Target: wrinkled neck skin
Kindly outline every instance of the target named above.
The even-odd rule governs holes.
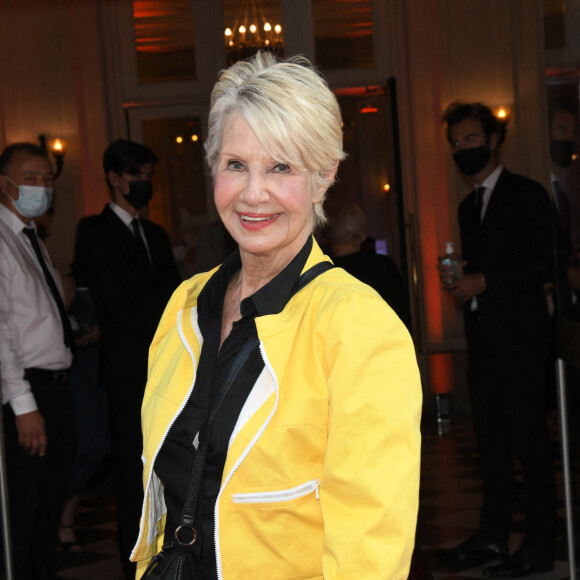
[[[240,253],[242,264],[241,270],[232,279],[230,286],[235,285],[231,290],[238,289],[240,301],[245,298],[253,294],[268,283],[284,269],[300,251],[311,234],[310,232],[306,232],[294,240],[292,244],[282,249],[278,249],[271,253],[257,254],[246,252],[240,248]]]

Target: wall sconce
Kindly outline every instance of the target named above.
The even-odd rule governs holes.
[[[65,140],[58,138],[47,140],[45,134],[40,134],[38,139],[42,148],[46,151],[50,152],[55,161],[56,167],[54,178],[57,179],[61,174],[64,163],[64,159],[66,151],[66,146],[67,144]]]
[[[501,105],[503,106],[498,106],[492,109],[494,115],[502,124],[507,125],[509,122],[511,115],[511,107]]]
[[[365,114],[373,113],[377,113],[378,112],[378,108],[375,104],[369,103],[365,105],[360,109],[360,113]]]
[[[382,89],[380,87],[368,86],[364,88],[364,96],[365,100],[364,105],[360,108],[360,113],[364,114],[368,114],[377,113],[379,110],[379,98],[382,93]]]

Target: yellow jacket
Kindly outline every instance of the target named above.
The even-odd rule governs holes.
[[[231,437],[220,490],[215,506],[217,571],[221,580],[323,579],[406,579],[413,549],[419,490],[421,386],[413,345],[403,324],[375,291],[336,267],[324,273],[295,295],[280,314],[257,317],[256,322],[265,368],[250,392]],[[176,291],[166,309],[150,349],[149,377],[142,408],[145,499],[138,541],[131,558],[138,562],[138,579],[152,556],[162,549],[165,515],[162,485],[152,469],[157,454],[170,427],[185,404],[193,387],[203,340],[196,322],[197,296],[212,274],[205,272],[185,282]],[[304,270],[327,258],[315,243]]]

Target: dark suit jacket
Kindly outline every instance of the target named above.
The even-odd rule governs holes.
[[[565,193],[564,198],[559,201],[563,207],[559,210],[555,202],[552,202],[552,214],[555,244],[556,289],[554,296],[555,300],[555,312],[553,318],[554,324],[558,318],[564,318],[570,320],[578,320],[578,313],[574,306],[572,290],[568,282],[568,271],[570,266],[577,265],[577,259],[573,247],[571,235],[570,212],[570,205]]]
[[[486,346],[501,349],[524,349],[545,344],[549,338],[550,324],[543,284],[554,279],[551,203],[548,194],[540,184],[522,176],[516,175],[504,169],[500,175],[489,201],[479,232],[475,227],[475,192],[470,193],[459,206],[459,219],[463,258],[469,262],[465,269],[465,274],[480,272],[485,276],[487,288],[478,298],[478,313],[471,312],[469,301],[465,306],[467,341],[484,341]]]
[[[79,223],[75,251],[75,270],[80,281],[88,286],[93,296],[101,333],[101,362],[102,380],[106,383],[115,382],[141,384],[144,390],[147,368],[148,349],[162,313],[171,295],[181,280],[166,233],[163,228],[145,219],[141,220],[152,261],[151,266],[140,251],[134,236],[127,227],[107,205],[101,214],[85,218]]]

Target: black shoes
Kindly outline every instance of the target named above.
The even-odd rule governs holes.
[[[531,575],[540,572],[546,572],[552,570],[554,566],[554,557],[543,552],[522,546],[513,555],[506,558],[499,564],[485,568],[482,573],[491,578],[518,578]]]
[[[454,548],[437,550],[436,554],[442,563],[452,565],[463,564],[475,566],[498,560],[502,560],[508,557],[508,550],[506,542],[486,540],[475,534]]]
[[[435,553],[439,559],[440,563],[451,566],[463,565],[476,567],[494,561],[500,561],[499,563],[484,568],[483,573],[490,578],[500,579],[505,578],[519,578],[542,572],[548,572],[554,568],[555,560],[553,553],[545,549],[535,549],[529,545],[523,545],[510,556],[508,554],[507,542],[485,540],[479,534],[475,534],[454,548],[437,550]]]

